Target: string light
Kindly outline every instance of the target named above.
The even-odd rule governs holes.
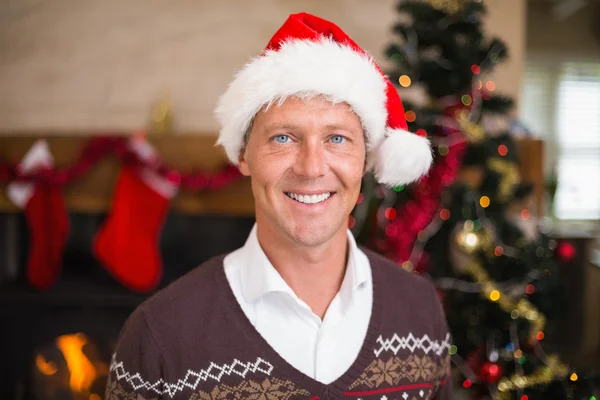
[[[514,319],[518,319],[520,315],[519,311],[517,310],[512,310],[511,313],[511,318]]]
[[[517,360],[518,359],[523,356],[522,350],[519,349],[514,352],[514,356]]]
[[[458,349],[456,345],[452,345],[449,350],[449,354],[453,355],[456,354]]]
[[[402,263],[402,268],[407,271],[412,271],[413,267],[413,263],[410,261],[406,261]]]
[[[481,90],[483,86],[483,82],[480,80],[478,80],[477,86],[477,90]]]
[[[522,365],[526,363],[526,358],[525,356],[521,356],[518,360],[518,363]]]
[[[475,233],[467,233],[469,234],[465,235],[464,242],[465,245],[469,247],[474,248],[478,245],[479,239]]]
[[[500,156],[506,156],[508,152],[508,149],[506,145],[502,144],[498,146],[498,152]]]
[[[490,198],[487,196],[482,196],[480,199],[480,204],[483,208],[487,208],[490,204]]]
[[[470,106],[472,103],[472,99],[470,95],[466,94],[461,97],[461,99],[462,103],[466,106]]]
[[[463,387],[465,388],[469,388],[473,385],[472,384],[471,380],[467,379],[463,382]]]
[[[536,335],[536,339],[539,341],[543,340],[545,336],[543,332],[541,331],[539,331]]]
[[[481,67],[475,64],[474,64],[471,66],[471,70],[473,74],[478,75],[481,71]]]
[[[493,290],[490,294],[490,296],[489,296],[492,301],[494,301],[494,302],[499,300],[501,296],[499,291],[497,290]]]
[[[414,122],[416,119],[416,115],[414,111],[407,111],[405,114],[405,118],[407,122]]]
[[[399,81],[400,85],[404,87],[409,87],[411,84],[411,79],[410,77],[406,75],[402,75],[401,77],[400,75]]]
[[[450,211],[447,209],[442,209],[440,212],[440,218],[445,221],[449,219],[450,217]]]
[[[390,207],[385,210],[384,214],[386,218],[386,219],[390,220],[390,221],[395,219],[397,214],[396,210],[395,209]]]
[[[521,218],[524,220],[529,220],[530,218],[530,213],[528,209],[523,209],[521,212]]]
[[[487,81],[486,84],[486,89],[491,92],[493,92],[495,89],[495,83],[492,81]]]
[[[532,284],[528,284],[525,290],[528,295],[530,295],[534,293],[535,291],[535,286]]]
[[[444,156],[448,154],[449,152],[449,147],[445,145],[441,145],[439,146],[438,147],[438,151],[440,155]]]
[[[578,380],[578,375],[576,373],[572,373],[570,377],[570,380],[574,382]]]
[[[528,400],[528,396],[526,395],[522,395],[524,396],[521,396],[520,400]]]
[[[496,246],[494,250],[494,252],[495,256],[499,257],[500,256],[503,254],[504,250],[502,246]]]
[[[499,357],[499,352],[496,350],[492,350],[489,356],[490,361],[493,362],[497,362]]]

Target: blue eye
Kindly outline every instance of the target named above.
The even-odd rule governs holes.
[[[285,135],[278,135],[273,138],[276,143],[280,143],[282,144],[284,143],[288,143],[290,139],[289,136]]]
[[[347,140],[346,138],[342,136],[336,135],[331,138],[332,143],[336,144],[340,144],[345,142]]]

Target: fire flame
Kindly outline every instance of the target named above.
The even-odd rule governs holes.
[[[72,391],[79,392],[87,391],[95,380],[97,374],[95,368],[91,362],[82,351],[83,347],[88,341],[87,337],[82,333],[78,333],[71,335],[64,335],[57,338],[57,346],[62,352],[68,368],[70,372],[70,379],[69,384]]]
[[[35,363],[36,361],[36,367],[45,375],[54,375],[57,371],[56,365],[52,362],[47,362],[43,356],[41,355],[37,355],[36,358]]]

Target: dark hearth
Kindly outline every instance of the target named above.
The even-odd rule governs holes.
[[[0,399],[7,400],[84,400],[98,400],[102,398],[112,351],[123,323],[134,308],[153,293],[135,293],[119,284],[94,258],[91,249],[93,239],[104,219],[104,215],[70,214],[70,234],[64,255],[60,278],[49,291],[37,291],[28,285],[25,278],[29,240],[27,222],[22,214],[0,214],[0,353],[3,357],[3,366],[0,370]],[[254,222],[253,218],[214,216],[187,216],[173,213],[167,217],[159,242],[163,263],[163,276],[158,290],[213,256],[227,252],[242,246]]]

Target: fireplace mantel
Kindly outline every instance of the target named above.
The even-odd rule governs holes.
[[[223,151],[215,145],[216,135],[180,135],[150,136],[148,140],[155,147],[163,162],[170,167],[183,171],[215,172],[227,165],[227,160]],[[225,188],[215,191],[190,192],[181,191],[172,202],[172,210],[180,213],[196,215],[205,214],[217,214],[235,216],[254,216],[254,205],[249,180],[245,178]],[[65,189],[65,201],[70,212],[104,212],[109,209],[119,169],[119,161],[112,155],[103,160],[76,182]],[[57,167],[67,166],[76,161],[82,148],[90,136],[79,134],[64,135],[26,133],[0,136],[0,159],[13,163],[18,163],[34,141],[44,137],[48,142]],[[4,188],[0,187],[0,211],[14,212],[18,209],[7,199]]]

